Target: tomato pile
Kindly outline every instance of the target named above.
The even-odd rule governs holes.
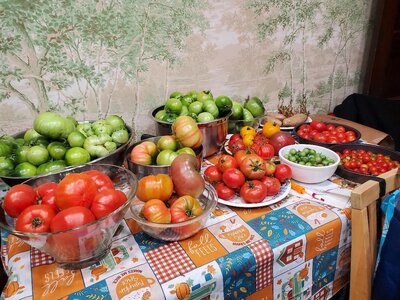
[[[3,206],[6,213],[11,217],[16,218],[15,229],[19,231],[35,233],[56,232],[63,231],[87,224],[106,216],[120,207],[127,201],[127,197],[124,192],[115,189],[112,181],[108,175],[98,170],[90,170],[79,173],[68,173],[59,183],[51,182],[44,183],[35,188],[26,184],[19,184],[10,188],[4,198]]]
[[[375,153],[361,149],[355,150],[357,149],[345,149],[341,152],[336,152],[341,159],[340,163],[345,169],[365,175],[378,175],[400,166],[399,161],[390,159],[390,156],[387,156],[380,153]]]
[[[309,124],[301,124],[297,130],[297,134],[302,138],[322,143],[335,144],[346,143],[355,141],[357,138],[355,131],[351,130],[347,130],[344,126],[340,125],[336,126],[333,124],[327,124],[323,122],[313,121]]]
[[[234,156],[224,154],[219,157],[216,165],[207,167],[204,172],[205,179],[214,185],[216,189],[219,198],[226,200],[232,199],[237,192],[246,203],[258,203],[263,201],[266,196],[272,196],[278,193],[283,182],[291,178],[292,171],[288,165],[282,164],[276,165],[272,160],[266,161],[260,156],[243,149],[235,152]]]

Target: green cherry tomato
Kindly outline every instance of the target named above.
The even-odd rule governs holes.
[[[38,166],[48,161],[50,156],[49,153],[47,149],[41,146],[33,146],[28,150],[27,157],[27,161],[33,165]]]
[[[222,96],[218,96],[215,100],[215,102],[219,110],[220,114],[225,114],[231,111],[233,104],[231,99],[227,96],[226,96],[220,95]]]
[[[14,172],[17,177],[26,177],[35,176],[37,168],[32,164],[28,162],[24,162],[19,164],[15,167]]]
[[[75,147],[68,149],[65,155],[65,160],[68,166],[72,166],[84,164],[90,161],[91,159],[89,152],[85,149],[80,147]]]
[[[170,98],[166,101],[165,106],[165,110],[168,112],[175,113],[173,114],[178,114],[180,113],[182,108],[182,104],[180,100],[175,98]]]
[[[60,142],[54,141],[55,142],[51,142],[47,147],[47,149],[50,155],[53,159],[58,160],[63,159],[67,150],[67,148],[64,144]]]
[[[177,115],[172,113],[165,113],[167,114],[163,117],[162,121],[170,123],[173,123],[177,117]]]
[[[71,148],[72,147],[82,147],[86,138],[84,134],[79,131],[73,131],[68,135],[67,140]]]

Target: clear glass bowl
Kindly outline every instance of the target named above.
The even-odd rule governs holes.
[[[144,202],[143,202],[136,198],[130,208],[131,214],[133,218],[143,231],[154,238],[166,241],[175,241],[182,240],[194,235],[204,227],[210,214],[216,207],[218,198],[215,190],[213,186],[206,182],[205,190],[202,195],[198,198],[203,208],[203,213],[199,216],[184,222],[167,224],[160,224],[147,221],[141,214],[141,212]]]
[[[96,164],[92,165],[85,165],[65,170],[61,172],[33,178],[23,183],[36,187],[47,182],[58,182],[65,176],[70,173],[77,173],[89,170],[98,170],[107,174],[113,182],[116,189],[123,191],[127,196],[127,201],[120,207],[110,214],[91,223],[72,229],[60,232],[52,233],[28,233],[14,230],[15,219],[7,215],[3,209],[3,204],[0,208],[0,227],[5,230],[16,236],[33,247],[53,257],[58,264],[63,268],[74,269],[84,268],[97,262],[106,255],[112,242],[112,238],[117,230],[129,207],[136,194],[138,181],[135,175],[129,170],[119,166],[103,164]]]
[[[231,134],[240,133],[240,129],[245,126],[249,126],[255,128],[253,129],[258,129],[260,126],[262,122],[264,116],[260,117],[255,117],[252,121],[238,120],[229,119],[228,122],[228,134]]]

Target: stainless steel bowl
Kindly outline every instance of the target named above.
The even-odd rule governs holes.
[[[131,127],[126,125],[130,136],[128,141],[124,144],[123,144],[115,150],[103,157],[97,158],[85,164],[107,164],[121,166],[124,161],[124,154],[127,147],[132,141],[133,137]],[[5,176],[0,176],[0,177],[7,185],[12,186],[19,184],[27,180],[33,177],[17,177]],[[25,131],[13,135],[14,138],[20,138],[24,136]],[[40,177],[48,175],[49,173],[43,174],[36,176],[32,176],[35,177]],[[71,166],[66,169],[72,169],[79,166]],[[61,170],[57,172],[61,172]]]
[[[207,157],[216,153],[220,150],[226,138],[228,131],[228,119],[232,112],[230,112],[222,117],[215,120],[209,122],[197,123],[198,127],[202,131],[203,135],[203,157]],[[167,122],[159,120],[155,118],[156,113],[164,108],[164,105],[156,108],[151,112],[151,116],[157,125],[156,130],[158,135],[172,135],[172,123]]]
[[[170,166],[160,165],[144,165],[138,164],[130,160],[130,154],[133,148],[141,143],[145,141],[151,141],[155,143],[159,140],[160,136],[150,138],[144,139],[133,144],[126,149],[125,156],[128,166],[129,170],[131,170],[139,179],[145,176],[153,174],[153,175],[158,174],[170,174]],[[201,146],[194,150],[199,163],[200,168],[201,166],[203,155],[203,147]]]

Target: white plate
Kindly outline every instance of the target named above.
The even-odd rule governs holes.
[[[296,127],[287,127],[281,126],[280,129],[283,130],[292,130]],[[309,116],[304,123],[311,123],[312,121],[312,120]],[[260,124],[260,127],[263,127],[263,124]]]
[[[218,202],[225,205],[234,207],[245,208],[254,208],[268,206],[278,202],[284,199],[289,193],[291,189],[291,185],[289,180],[281,186],[280,190],[276,195],[272,196],[267,196],[262,202],[258,203],[246,203],[242,198],[237,195],[235,195],[232,199],[228,200],[225,200],[218,198]]]

